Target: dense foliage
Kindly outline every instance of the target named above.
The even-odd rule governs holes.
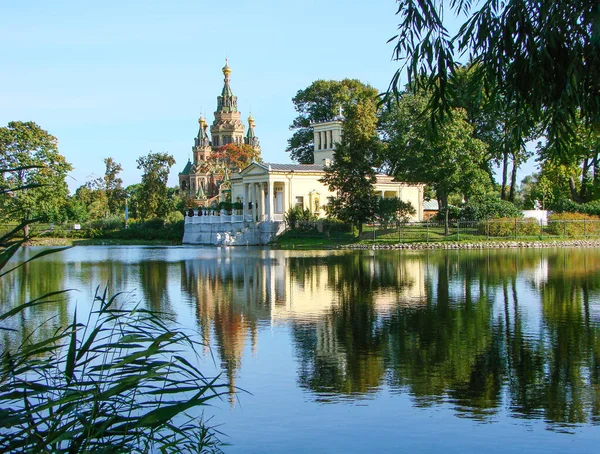
[[[2,221],[36,219],[47,221],[59,221],[65,218],[65,208],[68,197],[68,188],[65,180],[67,173],[72,167],[58,151],[58,140],[33,122],[10,122],[7,127],[0,128],[0,182],[3,192],[1,196],[3,209],[1,215]]]
[[[594,0],[580,0],[565,2],[546,0],[471,1],[467,0],[404,0],[399,3],[397,14],[400,19],[397,35],[390,39],[395,42],[394,56],[403,63],[391,82],[391,88],[397,91],[402,69],[407,68],[410,83],[431,90],[429,99],[434,118],[439,120],[452,111],[450,101],[456,67],[456,59],[466,55],[478,68],[473,82],[484,86],[487,91],[499,95],[512,105],[519,116],[541,123],[546,130],[549,142],[561,147],[568,144],[576,135],[568,123],[578,114],[586,124],[598,126],[600,118],[600,36],[598,3]],[[465,17],[463,24],[455,34],[450,33],[444,22],[444,12]]]
[[[364,98],[358,103],[348,106],[344,123],[341,141],[335,148],[333,164],[325,168],[325,174],[322,181],[328,185],[329,189],[336,192],[336,196],[328,206],[329,214],[336,218],[354,225],[362,233],[362,224],[373,219],[379,198],[373,194],[373,185],[376,181],[375,170],[379,162],[380,144],[376,129],[377,119],[377,104],[375,98]]]
[[[294,160],[304,164],[312,164],[314,160],[313,123],[329,121],[339,114],[341,108],[346,116],[348,111],[355,105],[376,97],[378,93],[376,89],[360,81],[353,79],[345,79],[341,81],[328,80],[317,80],[308,87],[298,91],[292,101],[298,114],[289,128],[295,132],[288,141],[288,146],[286,151],[290,152],[290,157]]]

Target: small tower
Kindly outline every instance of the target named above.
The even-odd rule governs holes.
[[[252,146],[260,154],[260,146],[259,141],[255,134],[255,122],[251,113],[248,118],[248,131],[245,140],[245,144]]]
[[[222,69],[224,76],[224,86],[221,94],[218,98],[217,108],[214,121],[210,128],[213,147],[219,147],[232,143],[240,145],[244,143],[244,126],[241,121],[241,114],[237,108],[237,96],[233,95],[230,85],[230,79],[231,69],[226,58],[226,64]]]
[[[314,164],[329,166],[333,161],[336,144],[341,142],[342,134],[342,127],[344,118],[341,112],[331,120],[312,124],[314,133]]]
[[[211,144],[208,135],[207,131],[208,125],[206,121],[202,115],[201,115],[198,121],[199,125],[199,129],[197,137],[195,139],[194,147],[192,147],[193,155],[193,162],[196,167],[204,163],[209,157],[211,153]]]

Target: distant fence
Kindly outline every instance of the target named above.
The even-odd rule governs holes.
[[[532,240],[578,238],[600,238],[600,220],[569,220],[539,221],[535,219],[510,219],[505,218],[479,221],[449,221],[447,235],[444,222],[429,221],[394,225],[369,224],[364,226],[360,240],[370,242],[434,242],[472,240],[478,241],[485,240]]]
[[[535,219],[509,219],[505,218],[479,221],[449,221],[447,235],[444,222],[431,221],[417,222],[402,224],[364,224],[362,233],[358,239],[363,242],[374,243],[400,243],[425,242],[502,240],[507,241],[557,239],[596,239],[600,238],[600,220],[569,220],[539,221]],[[289,229],[286,235],[297,238],[308,238],[325,237],[330,238],[332,242],[341,241],[347,241],[349,236],[348,229],[344,231],[338,228],[329,230],[321,228],[318,222],[303,222],[295,229]]]
[[[68,237],[75,235],[80,236],[85,236],[87,231],[90,231],[79,224],[73,223],[38,223],[30,225],[30,231],[37,233],[51,233],[52,235],[57,234],[57,235],[64,234]],[[19,224],[15,223],[7,223],[5,224],[0,224],[0,236],[5,234],[17,228]]]

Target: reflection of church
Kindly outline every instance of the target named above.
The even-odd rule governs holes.
[[[225,81],[222,93],[219,97],[215,119],[210,129],[212,143],[208,137],[206,120],[200,118],[200,129],[195,141],[193,162],[188,162],[184,170],[179,174],[180,188],[198,206],[214,205],[230,196],[231,202],[238,203],[238,209],[231,212],[222,211],[217,218],[205,215],[214,213],[196,209],[187,213],[183,243],[238,245],[266,244],[284,230],[284,214],[294,207],[306,209],[319,218],[326,217],[327,207],[337,195],[322,180],[325,175],[325,170],[334,160],[336,145],[341,141],[344,117],[340,114],[327,121],[313,124],[314,139],[314,164],[282,164],[253,161],[244,169],[235,169],[229,181],[224,181],[229,177],[220,177],[211,166],[210,155],[226,144],[249,145],[260,151],[254,128],[254,121],[251,115],[248,120],[249,128],[245,137],[240,113],[237,109],[237,97],[232,94],[229,78],[231,70],[227,64],[223,69]],[[395,181],[390,176],[378,174],[373,185],[373,192],[382,198],[396,197],[412,204],[416,212],[412,220],[423,221],[423,185]]]
[[[255,354],[258,350],[259,327],[289,324],[316,333],[317,341],[315,347],[319,355],[338,356],[341,348],[336,341],[334,314],[340,314],[345,290],[356,283],[345,274],[344,266],[354,254],[346,251],[312,251],[310,257],[287,251],[250,250],[241,252],[227,248],[217,258],[191,260],[183,263],[183,287],[194,300],[198,325],[205,343],[212,346],[219,355],[221,366],[233,388],[248,346]],[[350,267],[353,273],[357,267],[364,267],[373,280],[381,283],[381,288],[374,292],[370,307],[378,317],[384,317],[399,306],[419,307],[425,302],[425,263],[418,257],[395,256],[385,261],[364,253],[360,259]]]

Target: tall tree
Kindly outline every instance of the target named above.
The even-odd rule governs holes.
[[[7,127],[0,128],[0,160],[4,172],[0,174],[0,185],[3,190],[2,196],[5,209],[4,213],[13,219],[24,220],[35,218],[47,221],[61,220],[59,218],[68,196],[68,188],[65,180],[67,173],[73,168],[58,151],[57,139],[41,128],[35,122],[17,122],[9,122]]]
[[[384,153],[384,161],[390,173],[402,181],[426,183],[434,189],[446,221],[446,234],[448,234],[448,197],[454,193],[461,193],[467,198],[484,193],[489,183],[489,178],[481,163],[485,160],[486,146],[482,141],[473,137],[473,126],[467,121],[465,111],[457,108],[451,117],[447,117],[441,125],[434,127],[428,118],[428,110],[426,96],[414,93],[404,93],[400,100],[389,105],[382,122],[383,128],[387,133],[385,139],[387,146]]]
[[[294,132],[288,143],[287,149],[292,159],[304,164],[312,164],[314,160],[314,148],[312,123],[332,120],[339,113],[340,107],[346,112],[354,105],[366,100],[376,97],[378,93],[376,89],[355,79],[345,79],[341,81],[328,80],[317,80],[304,90],[299,90],[293,100],[294,106],[298,114],[290,127]]]
[[[170,169],[175,162],[175,159],[167,153],[157,153],[149,152],[148,155],[137,158],[138,169],[143,170],[140,192],[140,212],[139,214],[142,219],[147,219],[149,214],[160,218],[164,217],[168,211],[167,183]]]
[[[125,199],[125,192],[122,186],[123,181],[118,175],[122,170],[122,166],[111,157],[109,157],[104,159],[105,167],[105,173],[102,180],[104,192],[105,190],[109,210],[111,214],[121,213],[120,212]]]
[[[322,180],[328,185],[331,191],[336,191],[337,195],[330,207],[330,213],[337,218],[351,223],[358,228],[359,234],[362,233],[363,223],[373,219],[377,205],[377,198],[373,192],[373,184],[375,180],[375,168],[378,162],[380,143],[376,132],[377,116],[377,100],[373,97],[364,99],[357,103],[347,107],[341,142],[336,148],[332,165],[325,169],[326,174]]]
[[[431,90],[429,99],[434,117],[439,120],[452,111],[448,94],[456,68],[455,56],[468,55],[471,61],[482,66],[476,77],[488,90],[496,90],[515,106],[519,113],[542,123],[547,128],[549,141],[561,148],[575,135],[568,122],[579,112],[584,122],[597,129],[600,125],[600,35],[598,1],[594,0],[555,1],[551,0],[492,0],[483,2],[467,0],[402,0],[396,13],[400,18],[397,35],[390,39],[395,42],[394,56],[404,63],[392,79],[390,89],[397,92],[402,71],[407,68],[409,81]],[[465,21],[456,34],[452,35],[444,23],[444,11],[465,17]]]

